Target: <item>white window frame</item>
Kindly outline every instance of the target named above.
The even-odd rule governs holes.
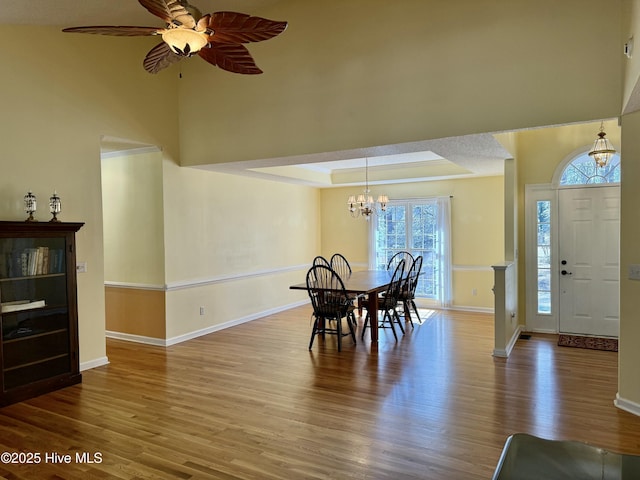
[[[369,227],[369,268],[372,269],[376,268],[376,251],[375,234],[378,227],[378,215],[374,215]],[[402,205],[406,207],[417,204],[424,204],[430,202],[437,202],[444,197],[420,197],[418,198],[411,198],[389,201],[388,205],[393,206],[397,206]],[[416,302],[419,306],[430,307],[449,307],[450,298],[445,298],[444,303],[436,296],[435,298],[416,295]],[[446,282],[444,286],[440,285],[440,290],[444,289],[444,297],[451,297],[451,279],[453,266],[450,258],[449,259],[448,272],[445,272],[444,276],[441,281]],[[406,222],[410,226],[412,222],[411,208],[407,208]],[[451,226],[449,221],[448,229],[449,255],[451,257],[450,249],[451,247]],[[414,250],[408,245],[405,249],[410,252]],[[450,205],[449,207],[449,216],[450,214]]]
[[[558,254],[558,244],[556,234],[558,227],[558,197],[557,188],[550,184],[541,184],[537,185],[525,185],[525,269],[526,301],[525,305],[527,330],[544,333],[558,333],[558,310],[559,306],[557,290],[558,280],[558,269],[554,268]],[[538,313],[538,303],[537,232],[538,228],[537,217],[537,205],[538,201],[550,201],[551,227],[551,261],[551,313]]]

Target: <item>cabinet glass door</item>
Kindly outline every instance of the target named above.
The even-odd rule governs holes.
[[[5,391],[29,383],[67,373],[71,370],[68,297],[66,267],[66,237],[39,238],[15,238],[0,238],[0,298],[2,329],[3,386]]]

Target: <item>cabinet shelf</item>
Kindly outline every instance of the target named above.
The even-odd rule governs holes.
[[[20,281],[29,280],[33,280],[45,278],[62,277],[66,276],[66,273],[58,273],[42,274],[29,276],[9,277],[4,277],[0,278],[0,284],[6,282]]]
[[[13,222],[0,221],[0,300],[8,311],[0,311],[0,406],[11,404],[70,385],[81,382],[81,376],[79,368],[77,314],[77,289],[75,247],[75,233],[82,227],[83,223],[49,222],[45,223]]]
[[[29,367],[40,364],[66,357],[68,357],[68,353],[64,353],[66,354],[61,354],[44,358],[27,363],[3,369],[4,372],[9,372],[17,370],[23,368]]]
[[[35,333],[9,339],[4,341],[5,345],[14,343],[23,342],[25,341],[56,334],[67,331],[67,329],[57,329],[55,330]]]
[[[32,308],[21,310],[8,311],[0,312],[1,316],[9,318],[11,316],[24,314],[28,312],[35,313],[45,313],[60,310],[64,310],[68,307],[63,304],[59,304],[55,305],[45,305],[40,307]]]

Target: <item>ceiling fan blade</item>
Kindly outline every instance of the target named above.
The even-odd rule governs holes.
[[[210,47],[201,49],[197,54],[208,62],[230,72],[242,74],[259,74],[264,73],[256,65],[248,50],[242,44],[226,44],[210,43]]]
[[[118,36],[145,36],[156,35],[161,29],[154,27],[128,26],[88,26],[84,27],[76,27],[66,28],[62,30],[63,32],[96,34]]]
[[[212,40],[218,43],[243,43],[263,41],[274,37],[283,32],[287,27],[287,22],[283,21],[274,21],[263,18],[240,13],[223,11],[214,13],[209,17],[208,27],[213,31]]]
[[[176,23],[190,28],[194,28],[196,24],[195,20],[180,0],[138,0],[140,4],[144,7],[151,13],[162,19],[167,23]]]
[[[148,52],[143,62],[144,69],[148,72],[154,74],[170,66],[184,58],[172,52],[168,45],[162,42]]]

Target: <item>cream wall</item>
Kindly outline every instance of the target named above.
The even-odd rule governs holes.
[[[180,167],[167,159],[164,163],[165,261],[167,292],[167,338],[171,339],[231,322],[239,322],[306,300],[304,293],[288,290],[289,285],[302,282],[313,257],[320,252],[320,195],[317,189]],[[205,315],[200,315],[200,306],[205,307]]]
[[[637,161],[640,156],[640,113],[636,112],[622,117],[622,156],[629,161],[624,163],[622,179],[621,196],[620,295],[619,385],[616,405],[640,416],[640,381],[637,366],[640,362],[640,350],[637,346],[640,342],[640,331],[638,319],[640,308],[640,282],[628,278],[628,265],[640,263],[640,231],[639,227],[640,195],[637,185],[640,178],[640,166]],[[640,57],[638,53],[638,40],[640,36],[640,0],[626,0],[624,22],[622,32],[624,42],[630,37],[635,37],[635,49],[633,57],[625,61],[624,90],[623,105],[628,106],[627,101],[633,91],[636,95],[635,101],[637,102],[638,77],[640,73]]]
[[[102,184],[104,235],[105,281],[110,282],[156,286],[164,287],[164,253],[163,164],[162,153],[158,151],[146,152],[141,153],[123,154],[116,156],[107,155],[102,161]]]
[[[299,280],[304,265],[315,253],[335,250],[338,240],[322,239],[317,214],[325,226],[325,194],[301,187],[284,187],[218,175],[202,182],[194,178],[204,172],[178,170],[176,164],[190,165],[340,150],[465,134],[618,116],[621,98],[628,96],[637,80],[637,54],[622,75],[621,34],[621,4],[632,14],[628,31],[637,33],[638,0],[610,1],[605,16],[597,0],[489,1],[465,0],[455,3],[415,0],[404,1],[402,7],[380,0],[305,2],[285,0],[260,13],[268,17],[289,20],[290,28],[278,38],[249,46],[265,75],[239,76],[220,71],[196,58],[183,62],[181,81],[175,68],[150,76],[139,65],[156,40],[61,34],[57,28],[0,26],[0,52],[2,56],[0,136],[3,148],[0,182],[0,215],[6,219],[23,219],[22,196],[31,188],[42,202],[55,187],[62,197],[62,220],[86,222],[78,235],[78,260],[87,262],[88,272],[78,277],[81,363],[89,365],[105,359],[102,210],[100,188],[100,139],[103,134],[163,146],[165,246],[168,311],[173,336],[242,315],[245,301],[259,309],[301,300],[301,295],[277,288]],[[640,337],[632,323],[638,310],[630,282],[621,279],[620,393],[640,406],[640,383],[633,371],[639,360],[632,350]],[[521,183],[549,182],[555,148],[544,154],[534,138],[525,134],[519,161]],[[635,261],[635,221],[625,219],[639,210],[633,167],[623,175],[623,262]],[[248,286],[236,312],[211,319],[192,318],[194,306],[210,296],[214,310],[229,295],[242,295],[234,279],[241,276]],[[280,237],[261,232],[272,227],[266,201],[254,198],[255,191],[273,195],[283,212],[290,213],[302,228],[282,228]],[[274,260],[256,265],[247,261],[269,241],[288,238],[286,262],[277,248]],[[638,118],[634,114],[623,119],[625,157],[637,156]],[[268,286],[286,297],[252,298],[245,293]],[[211,210],[227,212],[222,227],[212,228]],[[367,262],[358,239],[348,253]],[[366,227],[353,225],[347,232],[366,239]],[[207,242],[213,234],[220,252],[215,260]],[[258,230],[255,243],[244,238]],[[593,59],[598,57],[601,68],[593,70]],[[463,194],[454,192],[454,207]],[[282,203],[281,190],[291,194]],[[565,137],[555,139],[565,149]],[[287,222],[276,214],[280,227]],[[213,191],[231,193],[230,199]]]
[[[385,193],[392,199],[443,196],[453,195],[451,206],[453,282],[453,307],[483,309],[493,309],[493,273],[490,266],[504,259],[504,177],[498,176],[476,178],[378,186],[370,187],[374,196]],[[347,211],[346,202],[348,196],[362,191],[361,187],[322,189],[321,236],[322,254],[328,258],[335,252],[343,253],[357,268],[368,265],[368,222],[361,218],[353,219]],[[471,293],[475,288],[477,295]]]
[[[620,317],[618,405],[640,416],[640,377],[638,373],[638,365],[640,361],[640,324],[638,316],[640,309],[640,281],[628,279],[628,269],[630,264],[640,264],[640,192],[637,185],[640,174],[640,112],[622,117],[622,135],[623,164],[623,169],[621,193],[620,278]]]
[[[36,217],[46,221],[45,204],[55,188],[62,199],[61,220],[86,223],[77,235],[77,259],[87,263],[87,272],[78,275],[79,332],[81,369],[106,362],[102,208],[100,162],[100,140],[102,135],[137,139],[151,144],[163,142],[169,151],[177,152],[177,103],[166,92],[175,91],[177,78],[173,76],[149,76],[140,66],[141,59],[153,43],[143,39],[139,42],[120,39],[86,36],[81,43],[76,36],[61,33],[57,28],[0,26],[0,54],[3,64],[3,73],[0,77],[0,143],[2,147],[0,162],[0,216],[7,220],[20,220],[24,218],[22,198],[29,188],[38,196],[39,208]],[[114,55],[114,41],[121,46]]]
[[[552,128],[530,130],[513,134],[513,141],[508,148],[515,149],[514,155],[517,161],[518,181],[518,218],[520,219],[518,229],[518,275],[519,318],[522,325],[526,323],[525,309],[526,305],[525,273],[526,269],[525,230],[525,185],[544,184],[551,184],[557,168],[564,161],[574,156],[587,151],[591,148],[600,128],[600,122],[596,122]],[[605,132],[613,144],[619,148],[621,144],[621,130],[616,119],[604,122]],[[625,154],[621,155],[623,180],[628,174],[626,165],[631,162]]]
[[[183,112],[180,123],[182,165],[192,165],[288,156],[394,144],[473,133],[507,130],[618,116],[621,93],[620,0],[609,1],[604,15],[601,0],[508,0],[459,0],[454,3],[430,0],[406,0],[400,3],[383,0],[330,0],[311,2],[287,0],[259,12],[262,16],[289,21],[289,28],[275,39],[248,46],[264,75],[239,77],[224,73],[199,60],[184,62],[180,101]]]
[[[247,178],[182,167],[158,152],[103,160],[104,209],[105,225],[114,230],[105,236],[105,280],[127,289],[108,287],[107,323],[111,335],[150,342],[171,343],[264,315],[275,309],[282,309],[307,300],[304,294],[287,289],[289,285],[302,282],[309,262],[319,251],[319,193],[316,189]],[[148,288],[161,289],[163,309],[137,309],[150,294]]]
[[[633,38],[632,58],[624,58],[623,92],[622,109],[623,113],[630,112],[640,107],[640,56],[638,53],[640,49],[640,39],[637,37],[640,32],[640,0],[623,0],[623,18],[621,33],[621,44],[623,45]]]

